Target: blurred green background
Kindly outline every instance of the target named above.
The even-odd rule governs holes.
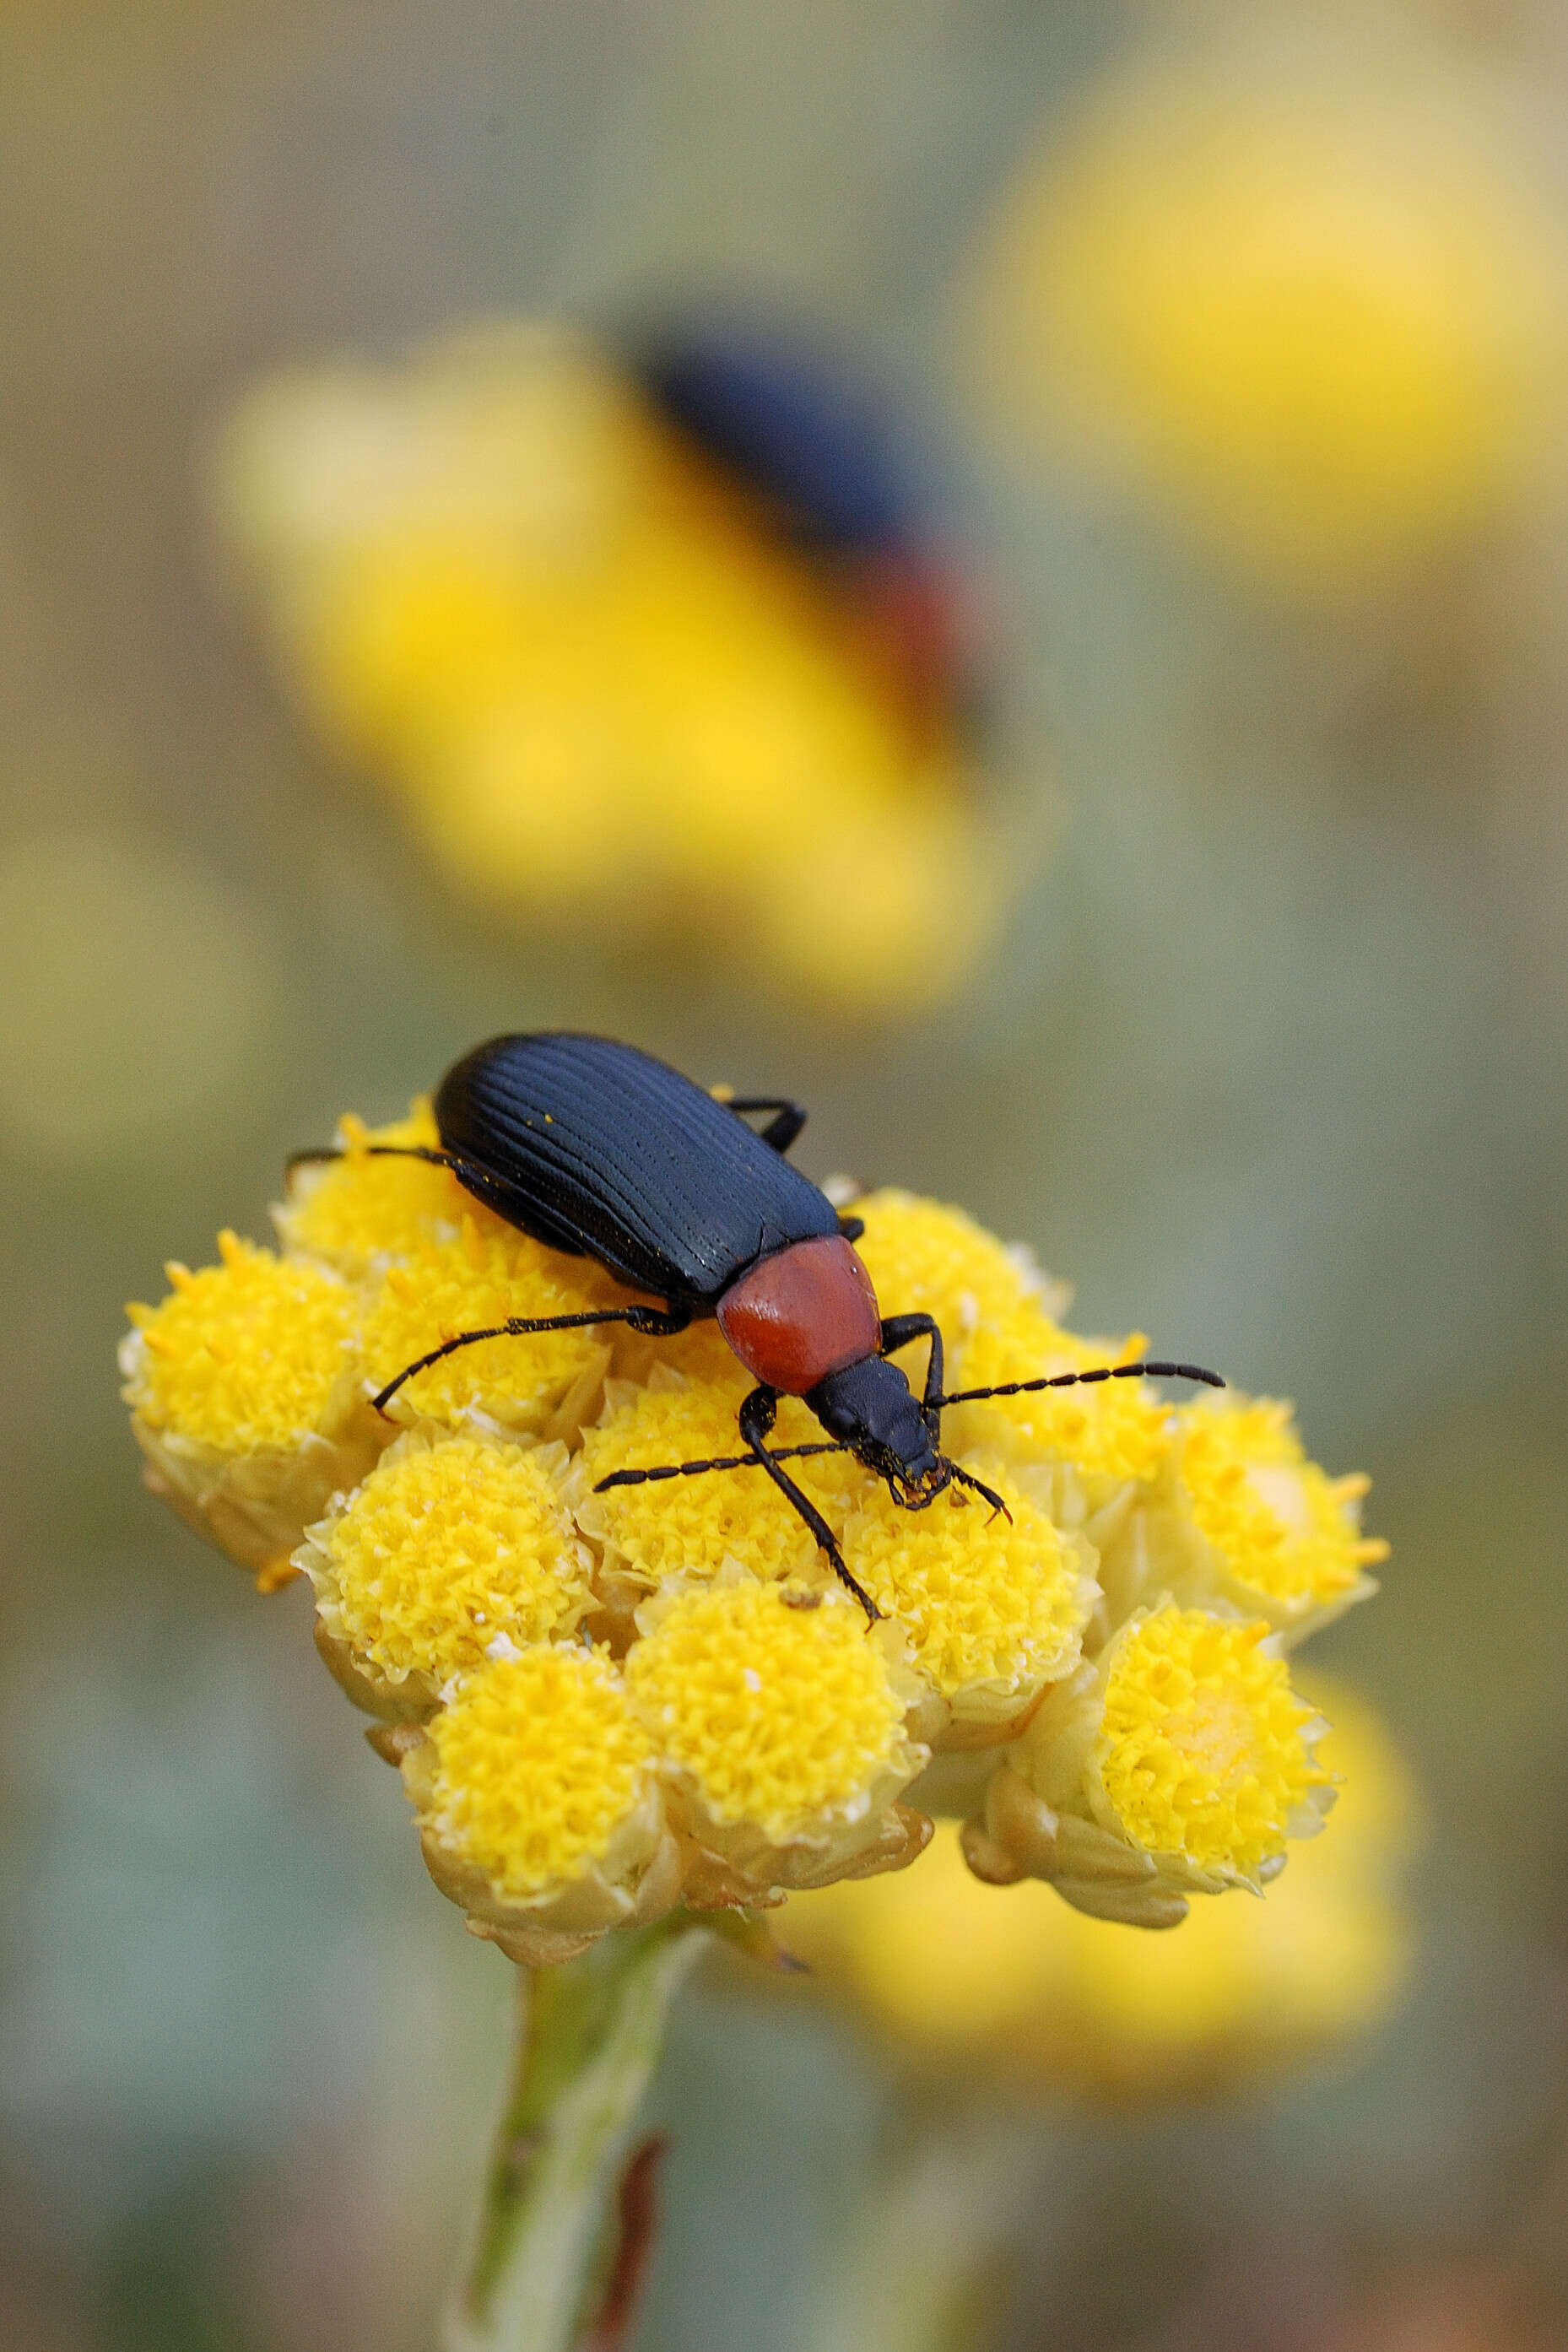
[[[301,1593],[266,1601],[144,1496],[111,1372],[123,1299],[158,1295],[165,1255],[203,1262],[221,1223],[263,1237],[283,1158],[350,1108],[387,1118],[480,1035],[558,1023],[631,1036],[699,1075],[809,1102],[803,1162],[952,1197],[1076,1283],[1078,1328],[1139,1329],[1297,1404],[1313,1453],[1375,1478],[1367,1524],[1394,1545],[1384,1592],[1313,1651],[1379,1697],[1423,1778],[1431,1814],[1415,1983],[1397,2019],[1355,2058],[1263,2101],[1142,2123],[1023,2114],[1010,2145],[1023,2220],[990,2284],[994,2342],[1061,2352],[1245,2345],[1274,2352],[1560,2341],[1568,2221],[1568,1503],[1563,1491],[1568,1004],[1568,516],[1550,462],[1518,494],[1339,593],[1258,578],[1126,484],[1015,430],[975,382],[972,258],[1007,178],[1124,57],[1233,39],[1226,11],[1004,0],[511,0],[7,2],[0,16],[0,1223],[5,1710],[0,1742],[0,2340],[16,2352],[412,2352],[425,2345],[500,2065],[510,1973],[427,1886],[397,1791],[310,1654]],[[257,370],[349,350],[386,357],[475,313],[537,310],[592,321],[739,289],[810,316],[949,454],[943,515],[988,582],[1009,789],[1049,814],[1051,847],[967,988],[916,1026],[837,1023],[731,983],[509,937],[440,891],[377,797],[334,776],[295,723],[220,578],[196,484],[205,436]],[[889,2074],[843,2028],[716,1969],[686,2000],[657,2095],[675,2141],[640,2352],[827,2350],[833,2264],[899,2109]],[[1269,12],[1294,42],[1339,64],[1434,58],[1549,166],[1527,183],[1542,244],[1563,254],[1549,163],[1568,102],[1568,36],[1551,0]]]

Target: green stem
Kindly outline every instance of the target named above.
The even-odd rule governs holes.
[[[672,1998],[709,1930],[679,1912],[651,1927],[611,1932],[575,1959],[552,1968],[519,1969],[519,2031],[511,2078],[490,2157],[469,2257],[448,2307],[444,2332],[445,2352],[572,2352],[604,2243],[635,2116],[658,2059]]]

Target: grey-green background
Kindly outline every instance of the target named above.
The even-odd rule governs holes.
[[[17,2352],[413,2352],[424,2345],[500,2063],[509,1972],[425,1884],[399,1793],[313,1658],[299,1592],[266,1603],[142,1496],[111,1370],[124,1298],[158,1295],[163,1256],[206,1257],[220,1223],[261,1235],[282,1156],[350,1107],[389,1117],[479,1034],[559,1021],[630,1034],[697,1072],[809,1101],[803,1160],[955,1197],[1076,1282],[1081,1328],[1139,1328],[1299,1404],[1314,1452],[1375,1475],[1371,1524],[1395,1546],[1384,1595],[1319,1647],[1379,1696],[1423,1776],[1434,1828],[1417,1886],[1425,1937],[1410,2000],[1367,2053],[1266,2102],[1148,2125],[1015,2116],[1022,2227],[988,2294],[996,2343],[1021,2348],[1394,2346],[1364,2313],[1473,2261],[1515,2274],[1552,2340],[1568,2200],[1563,1204],[1568,996],[1564,549],[1544,521],[1431,564],[1354,631],[1249,596],[1122,508],[1000,454],[965,409],[952,361],[952,283],[1011,161],[1107,56],[1180,14],[1048,0],[9,0],[0,15],[0,771],[1,1228],[0,2339]],[[195,488],[202,433],[258,366],[350,346],[384,352],[480,310],[549,309],[584,318],[752,288],[818,320],[948,452],[944,508],[990,577],[1002,622],[1001,730],[1012,775],[1053,806],[1054,847],[970,991],[918,1029],[859,1032],[638,964],[532,957],[444,900],[374,798],[322,772],[219,591]],[[657,2095],[676,2141],[641,2352],[794,2352],[899,2122],[890,2076],[844,2029],[720,1971],[689,1998]],[[1554,11],[1478,6],[1433,16],[1559,105],[1568,77]]]

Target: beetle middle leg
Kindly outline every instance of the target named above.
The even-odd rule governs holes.
[[[664,1309],[640,1305],[620,1309],[598,1308],[550,1318],[510,1318],[500,1325],[460,1333],[447,1339],[404,1369],[373,1398],[374,1409],[384,1414],[387,1402],[408,1380],[451,1354],[469,1345],[504,1336],[517,1337],[622,1321],[639,1333],[662,1337],[673,1336],[686,1329],[691,1319],[689,1308],[673,1304]]]
[[[869,1621],[876,1622],[883,1613],[849,1570],[834,1535],[821,1513],[768,1451],[765,1442],[776,1420],[779,1391],[761,1383],[743,1400],[739,1415],[740,1433],[752,1456],[767,1474],[794,1507],[828,1559],[837,1577],[864,1609]]]

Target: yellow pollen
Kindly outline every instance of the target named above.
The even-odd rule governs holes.
[[[856,1818],[900,1746],[904,1717],[880,1648],[869,1639],[859,1609],[829,1595],[815,1609],[794,1608],[777,1587],[746,1581],[688,1591],[628,1656],[626,1671],[634,1703],[668,1759],[690,1775],[710,1814],[722,1825],[747,1823],[779,1845],[830,1818]]]
[[[602,1855],[645,1788],[653,1751],[631,1709],[620,1676],[604,1656],[569,1645],[540,1645],[489,1666],[465,1685],[428,1727],[437,1762],[426,1820],[444,1840],[487,1876],[500,1895],[526,1900],[576,1879]]]
[[[289,1247],[324,1258],[353,1278],[381,1261],[405,1255],[422,1244],[454,1235],[466,1217],[486,1225],[493,1222],[447,1170],[415,1159],[374,1156],[370,1145],[440,1147],[428,1097],[416,1097],[406,1118],[373,1129],[351,1113],[339,1123],[345,1156],[335,1161],[304,1166],[294,1179],[294,1196],[280,1213],[280,1224]]]
[[[335,1275],[300,1260],[280,1259],[226,1231],[219,1235],[220,1265],[194,1273],[179,1265],[167,1267],[173,1293],[157,1308],[135,1304],[127,1310],[144,1339],[146,1356],[126,1393],[148,1424],[232,1455],[293,1444],[323,1423],[338,1383],[353,1362],[357,1318],[353,1295]]]
[[[495,1220],[465,1217],[456,1239],[423,1243],[388,1270],[364,1327],[364,1356],[370,1375],[381,1383],[448,1339],[467,1330],[499,1327],[508,1320],[577,1313],[610,1303],[611,1285],[596,1270],[559,1255]],[[547,1414],[602,1356],[602,1345],[593,1326],[495,1339],[463,1348],[405,1385],[391,1409],[451,1420],[473,1406],[507,1416]]]
[[[1001,1494],[1012,1514],[1011,1524],[979,1497],[952,1487],[923,1512],[911,1513],[896,1505],[881,1483],[868,1484],[861,1509],[847,1525],[843,1541],[854,1572],[881,1607],[895,1613],[911,1632],[914,1663],[941,1693],[953,1699],[976,1684],[1001,1685],[1007,1693],[1023,1693],[1059,1678],[1076,1666],[1088,1598],[1074,1559],[1043,1509],[989,1463],[978,1473]]]
[[[1264,1399],[1249,1402],[1207,1402],[1184,1410],[1181,1475],[1194,1522],[1237,1582],[1297,1612],[1334,1600],[1357,1585],[1364,1567],[1386,1556],[1386,1544],[1360,1537],[1354,1509],[1369,1482],[1357,1475],[1335,1482],[1306,1457],[1284,1402]]]
[[[438,1685],[480,1669],[498,1637],[518,1647],[573,1630],[588,1601],[585,1554],[548,1473],[531,1451],[455,1438],[378,1464],[321,1540],[336,1570],[342,1631],[353,1651],[397,1678],[421,1671]]]
[[[1238,1624],[1167,1604],[1125,1631],[1113,1644],[1095,1762],[1102,1790],[1123,1832],[1133,1843],[1151,1852],[1179,1854],[1199,1868],[1226,1868],[1247,1874],[1283,1849],[1291,1813],[1331,1776],[1311,1757],[1302,1735],[1314,1712],[1293,1693],[1285,1664],[1260,1649],[1269,1629],[1265,1623]]]
[[[989,1440],[1023,1460],[1065,1459],[1089,1477],[1145,1480],[1152,1476],[1169,1450],[1168,1408],[1142,1381],[1120,1379],[996,1399],[962,1411],[977,1414]],[[1120,1343],[1084,1339],[1059,1328],[1034,1300],[1026,1300],[1009,1313],[983,1321],[963,1348],[949,1378],[950,1390],[987,1387],[1138,1360],[1146,1350],[1145,1336],[1135,1332]]]
[[[677,1574],[712,1575],[729,1557],[763,1578],[810,1570],[816,1555],[815,1541],[792,1507],[761,1470],[745,1468],[632,1486],[594,1496],[595,1521],[634,1570],[652,1582]],[[588,1487],[615,1471],[736,1456],[745,1452],[737,1425],[735,1388],[696,1384],[643,1390],[585,1433],[580,1459]],[[810,1494],[812,1465],[809,1461],[787,1465]],[[803,1434],[820,1434],[814,1422]]]

